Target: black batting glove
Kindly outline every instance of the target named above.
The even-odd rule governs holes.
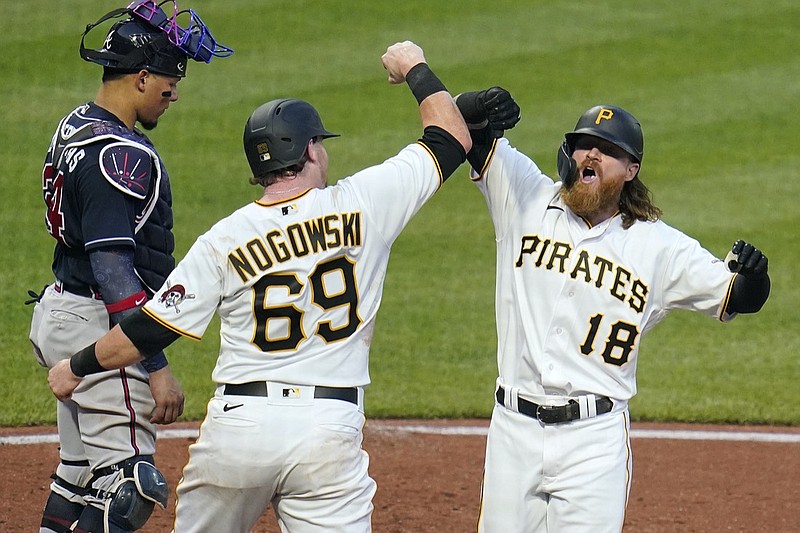
[[[503,88],[495,86],[485,90],[466,92],[458,95],[455,100],[464,119],[471,129],[480,129],[488,126],[491,131],[492,137],[501,137],[503,131],[513,128],[520,120],[520,109],[509,92]]]
[[[486,91],[485,101],[484,104],[489,125],[492,130],[498,130],[502,131],[512,129],[519,121],[521,117],[521,111],[518,105],[508,91],[499,87],[492,87]]]
[[[746,241],[738,240],[733,245],[731,251],[736,257],[736,261],[738,264],[738,272],[745,277],[755,279],[767,277],[768,267],[768,259],[762,252]]]
[[[768,275],[768,262],[763,253],[750,244],[742,240],[737,240],[726,258],[728,269],[739,274],[735,277],[729,300],[726,309],[726,313],[754,313],[759,311],[767,300],[771,289],[771,282]]]

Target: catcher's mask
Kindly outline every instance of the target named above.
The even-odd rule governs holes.
[[[118,72],[135,72],[144,69],[160,74],[177,77],[185,77],[187,58],[209,63],[213,57],[226,57],[232,54],[233,50],[217,43],[206,26],[193,9],[178,11],[177,0],[166,0],[158,5],[152,0],[134,0],[125,8],[113,10],[86,27],[81,39],[80,54],[82,58]],[[97,50],[85,47],[85,38],[91,30],[107,20],[121,17],[127,15],[125,19],[115,23],[109,31],[101,48]],[[169,17],[160,6],[168,2],[173,4],[173,13]],[[178,20],[179,16],[190,19],[184,28]]]
[[[625,110],[619,107],[611,105],[598,105],[586,111],[579,119],[573,131],[565,134],[565,139],[560,146],[558,154],[558,174],[566,186],[570,186],[575,179],[577,170],[577,165],[572,157],[577,139],[583,135],[589,135],[601,138],[613,144],[626,152],[636,162],[641,163],[643,156],[643,137],[640,123],[635,117]]]
[[[276,99],[261,105],[251,114],[244,128],[243,141],[245,154],[254,176],[260,177],[305,161],[307,144],[312,139],[318,137],[327,138],[340,136],[325,129],[318,113],[312,105],[305,101],[297,99]]]

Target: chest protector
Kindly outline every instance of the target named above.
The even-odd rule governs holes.
[[[51,189],[58,180],[53,178],[59,174],[66,175],[75,170],[69,161],[69,153],[80,147],[100,143],[102,147],[99,152],[99,165],[104,178],[119,191],[131,197],[136,205],[134,239],[136,244],[134,262],[137,275],[150,293],[154,293],[164,282],[176,264],[173,256],[174,248],[172,198],[169,177],[154,147],[147,137],[137,131],[132,131],[114,122],[88,116],[93,107],[88,105],[80,107],[63,119],[54,136],[45,162],[43,188],[44,199],[49,208],[59,192]],[[137,159],[121,170],[117,162],[128,157]],[[69,243],[61,236],[53,234],[60,244],[69,247]],[[128,172],[131,165],[139,172]]]

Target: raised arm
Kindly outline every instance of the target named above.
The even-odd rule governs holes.
[[[427,63],[422,49],[410,40],[391,45],[381,59],[388,72],[389,83],[396,84],[407,82],[419,105],[419,110],[423,128],[434,126],[440,128],[451,135],[467,153],[472,145],[471,137],[463,118],[452,97],[444,85],[431,70]]]

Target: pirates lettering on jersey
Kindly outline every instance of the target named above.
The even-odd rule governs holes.
[[[256,275],[267,271],[277,263],[283,263],[294,257],[302,257],[312,253],[319,253],[332,249],[362,247],[362,221],[360,212],[334,214],[306,220],[287,226],[283,231],[273,230],[263,236],[259,236],[249,241],[242,247],[238,247],[228,255],[229,262],[244,283]]]
[[[568,243],[543,239],[537,235],[526,235],[521,238],[520,251],[515,266],[520,269],[525,262],[525,256],[531,256],[533,266],[569,275],[573,279],[579,279],[600,289],[607,289],[610,295],[622,302],[626,302],[637,313],[643,313],[649,291],[648,286],[640,279],[632,279],[632,273],[620,265],[614,265],[612,261],[598,256],[591,257],[585,250],[576,250]]]

